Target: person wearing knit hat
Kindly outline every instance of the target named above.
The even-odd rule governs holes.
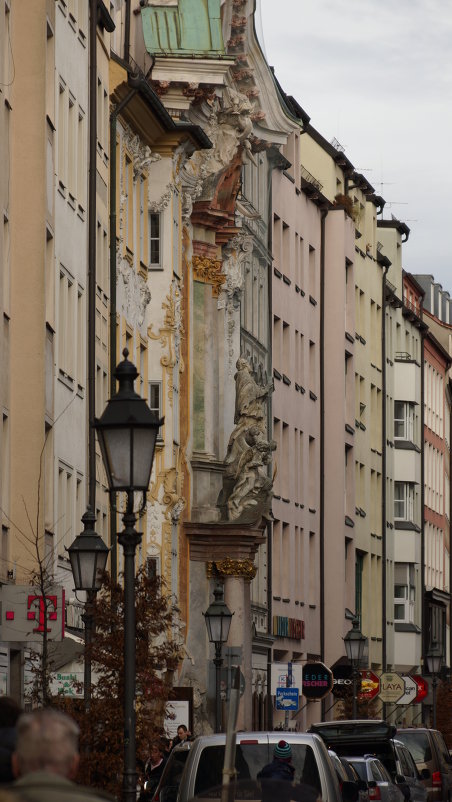
[[[283,740],[280,740],[274,748],[274,752],[273,753],[275,758],[286,761],[291,760],[292,756],[292,750],[290,744]]]
[[[257,775],[257,779],[261,780],[262,794],[262,802],[275,802],[275,800],[285,800],[286,796],[288,800],[291,798],[291,790],[294,778],[295,769],[292,763],[292,750],[290,744],[284,740],[280,740],[275,746],[273,752],[273,761],[265,766]]]

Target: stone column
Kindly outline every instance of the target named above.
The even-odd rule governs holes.
[[[245,679],[245,690],[241,700],[238,719],[238,729],[250,730],[252,726],[252,629],[250,591],[251,582],[257,571],[254,560],[258,547],[265,542],[264,528],[224,522],[212,523],[184,522],[184,529],[189,541],[191,567],[195,562],[206,564],[208,577],[217,577],[224,581],[226,603],[233,614],[228,641],[223,650],[224,657],[226,647],[240,647],[242,652],[241,671]],[[196,636],[189,639],[195,650],[201,652],[201,644],[206,642],[206,636],[202,640],[199,621],[202,617],[199,607],[195,610],[191,603],[190,618],[190,631],[196,618]],[[206,603],[206,598],[203,594],[202,572],[196,569],[197,584],[196,595]]]
[[[240,668],[245,680],[245,689],[240,703],[237,726],[239,730],[251,731],[252,727],[252,637],[250,591],[250,581],[240,576],[229,576],[225,581],[225,599],[228,606],[234,613],[232,620],[228,646],[242,646],[242,664]]]

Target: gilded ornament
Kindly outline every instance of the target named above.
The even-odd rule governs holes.
[[[192,258],[193,272],[193,278],[200,282],[212,285],[212,293],[213,297],[218,297],[221,288],[226,280],[226,276],[221,273],[222,264],[222,260],[211,259],[211,258],[194,254]]]
[[[257,572],[257,568],[251,559],[232,559],[227,557],[222,560],[206,563],[206,573],[209,578],[220,575],[224,577],[228,576],[243,577],[243,578],[251,581],[255,576]]]

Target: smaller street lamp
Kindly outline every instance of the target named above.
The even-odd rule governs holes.
[[[220,687],[221,677],[221,667],[223,662],[222,653],[222,645],[227,642],[233,614],[229,609],[224,600],[224,594],[222,585],[219,581],[214,590],[214,596],[215,600],[210,604],[204,615],[209,641],[210,643],[214,644],[215,650],[214,664],[216,671],[216,732],[222,732]]]
[[[67,550],[68,552],[76,590],[91,592],[97,592],[101,586],[102,576],[106,566],[109,550],[102,539],[94,530],[94,525],[96,518],[93,512],[89,508],[82,517],[84,528]]]
[[[359,674],[359,667],[361,663],[367,639],[363,635],[360,629],[359,622],[359,616],[354,616],[352,623],[352,628],[343,639],[347,656],[352,666],[353,692],[353,719],[357,719],[357,681]]]
[[[82,617],[85,624],[84,690],[84,697],[85,709],[89,711],[91,699],[91,657],[90,650],[92,639],[92,631],[93,617],[92,606],[94,598],[101,585],[102,575],[105,570],[109,552],[108,548],[102,539],[96,532],[94,528],[96,517],[93,511],[89,507],[82,518],[84,529],[76,538],[67,550],[69,555],[74,580],[75,590],[86,591],[87,597],[84,613]]]
[[[436,711],[437,676],[440,672],[442,667],[443,659],[442,651],[438,641],[433,640],[431,646],[426,655],[427,667],[429,672],[432,676],[432,694],[433,716],[433,729],[436,729],[437,720]]]

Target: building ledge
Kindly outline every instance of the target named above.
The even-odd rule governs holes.
[[[411,632],[417,634],[421,634],[421,630],[419,626],[418,626],[413,623],[394,623],[394,630],[397,632]]]
[[[401,530],[408,530],[416,532],[421,532],[421,528],[418,525],[411,521],[395,520],[394,523],[394,529]]]
[[[394,448],[404,450],[412,450],[418,452],[416,453],[421,453],[421,449],[414,443],[410,441],[405,440],[395,439],[394,442]]]

